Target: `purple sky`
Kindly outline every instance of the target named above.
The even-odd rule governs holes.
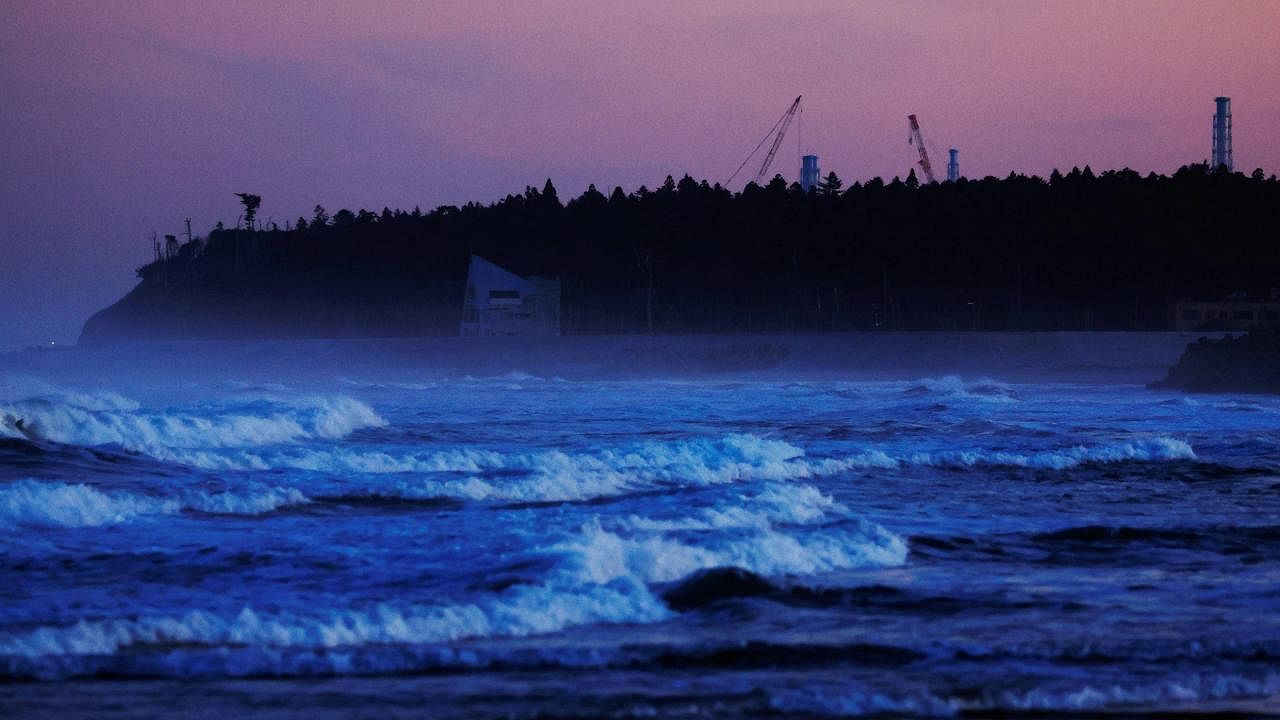
[[[238,216],[237,190],[263,195],[262,218],[293,219],[320,203],[331,210],[492,201],[551,177],[565,198],[594,182],[598,187],[656,185],[669,173],[723,181],[798,93],[805,95],[802,144],[847,181],[906,174],[915,156],[906,139],[905,115],[918,113],[926,139],[939,149],[958,146],[964,175],[1039,173],[1075,165],[1166,172],[1208,158],[1213,96],[1233,97],[1236,168],[1280,173],[1280,2],[831,2],[599,2],[199,2],[6,1],[0,35],[0,349],[75,337],[86,315],[118,298],[134,284],[133,269],[150,259],[150,233],[178,233],[189,215],[198,234]],[[777,165],[789,179],[796,175],[796,138],[784,143]]]

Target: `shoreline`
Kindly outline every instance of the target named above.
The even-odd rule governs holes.
[[[209,371],[234,368],[248,380],[303,375],[310,377],[359,375],[368,378],[498,376],[510,373],[561,379],[651,379],[697,377],[777,379],[899,379],[952,375],[1011,381],[1097,382],[1143,385],[1159,379],[1202,334],[1194,332],[1077,331],[1007,332],[957,331],[896,331],[831,333],[690,335],[569,335],[554,337],[463,338],[459,337],[147,341],[52,350],[33,349],[0,355],[0,369],[25,372],[83,372],[110,377],[131,375],[143,368],[156,376],[197,377]]]

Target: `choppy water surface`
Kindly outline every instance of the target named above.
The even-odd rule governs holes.
[[[62,711],[146,713],[184,696],[190,711],[460,716],[586,715],[733,716],[775,713],[952,715],[996,711],[1265,710],[1280,702],[1280,401],[1274,398],[1175,395],[1126,386],[1015,384],[947,377],[888,382],[569,381],[516,375],[373,384],[344,381],[304,386],[216,382],[136,397],[104,387],[66,387],[28,378],[5,380],[0,400],[0,704],[14,714]]]

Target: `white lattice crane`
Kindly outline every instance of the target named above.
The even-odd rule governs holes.
[[[754,178],[754,182],[759,184],[768,171],[781,145],[791,123],[800,109],[802,96],[797,96],[788,108],[770,129],[766,135],[728,179],[725,184],[728,185],[772,136],[773,141]]]

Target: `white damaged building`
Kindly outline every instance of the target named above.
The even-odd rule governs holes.
[[[561,285],[559,280],[533,276],[525,278],[510,272],[480,257],[472,255],[470,260],[459,335],[467,337],[520,336],[556,336],[560,334],[560,301]]]

